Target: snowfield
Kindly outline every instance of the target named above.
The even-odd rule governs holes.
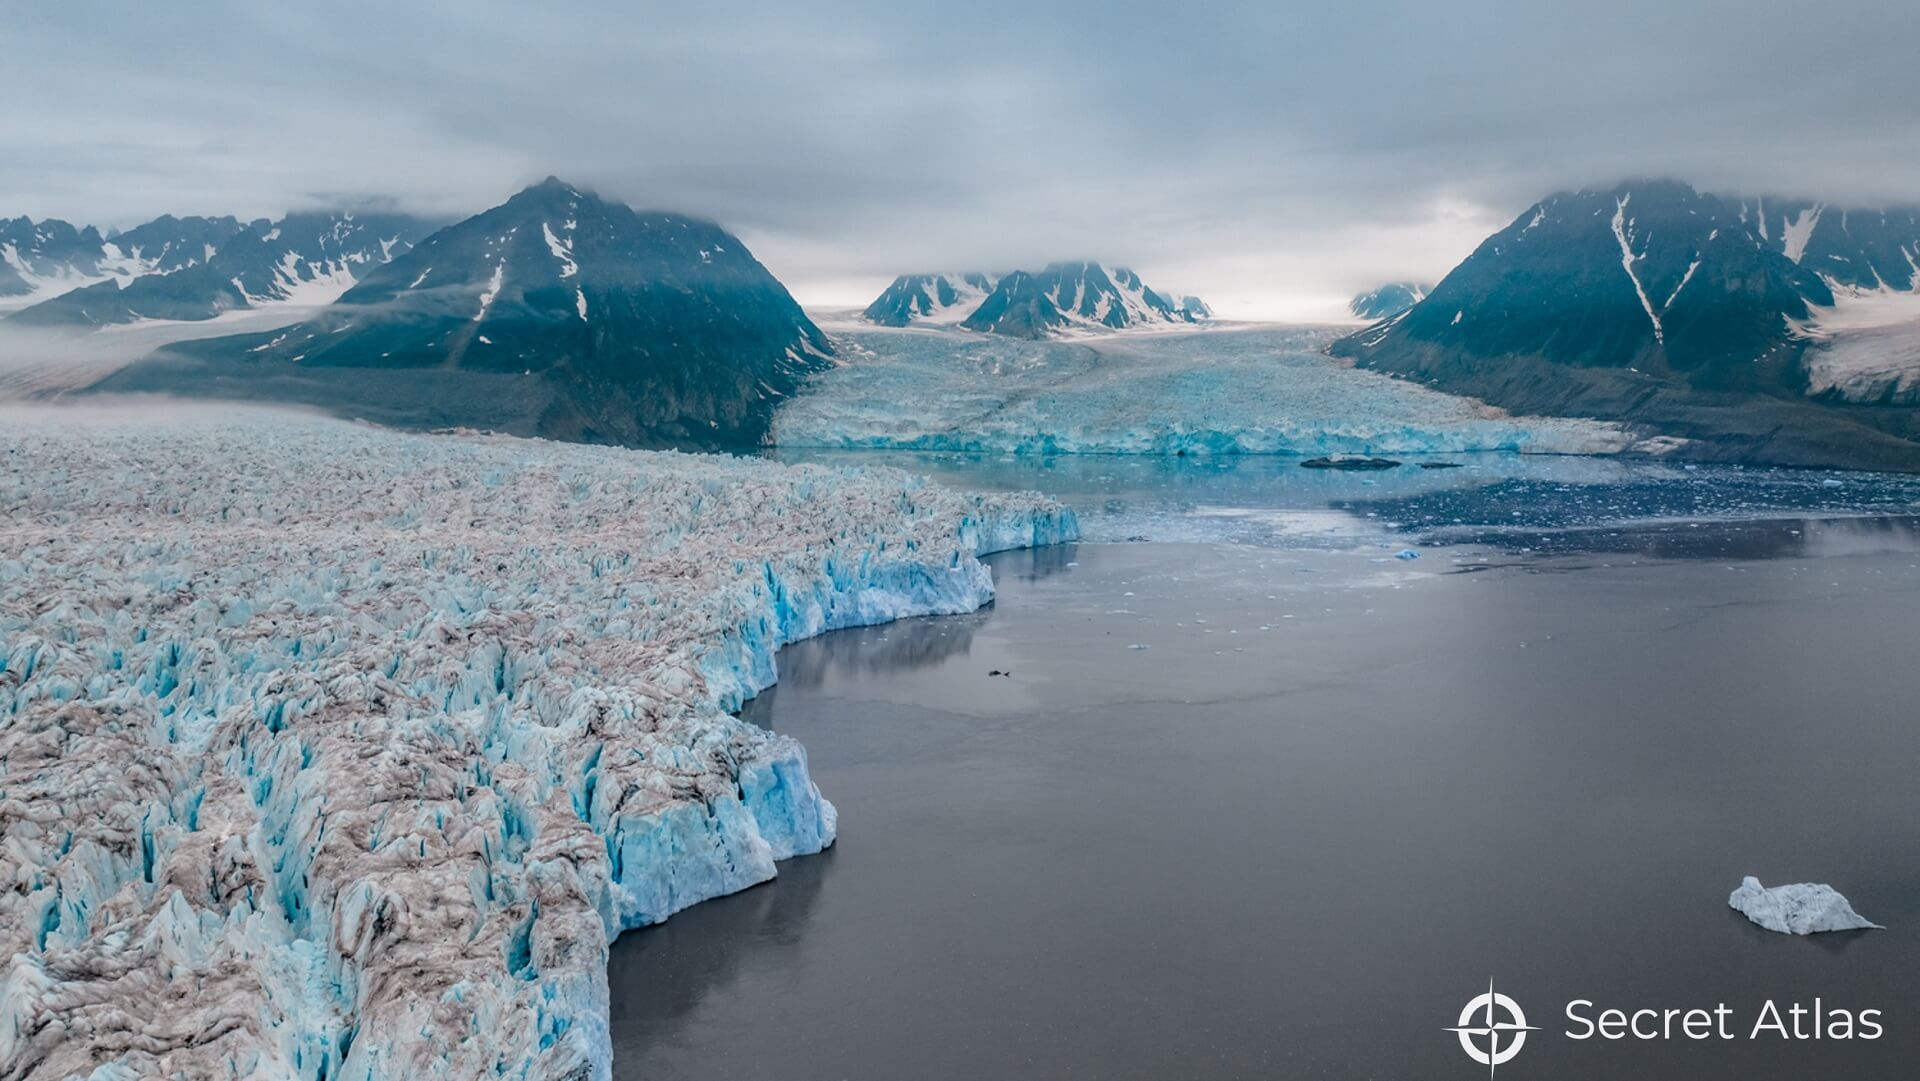
[[[924,329],[876,329],[835,333],[845,363],[818,376],[776,415],[774,437],[779,446],[1015,453],[1224,454],[1399,454],[1519,451],[1542,453],[1611,453],[1635,447],[1634,437],[1615,425],[1591,420],[1511,416],[1475,401],[1342,364],[1321,352],[1336,333],[1322,329],[1259,327],[1042,342]]]
[[[802,747],[727,713],[775,678],[774,649],[831,628],[979,607],[993,592],[981,552],[1073,538],[1073,514],[1035,495],[966,496],[894,470],[826,468],[461,435],[407,435],[314,417],[204,407],[145,417],[130,409],[4,411],[0,421],[0,957],[0,1078],[608,1078],[606,946],[619,932],[774,876],[775,861],[832,844],[836,813],[810,780]]]

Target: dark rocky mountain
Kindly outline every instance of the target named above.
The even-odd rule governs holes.
[[[167,215],[128,231],[105,237],[94,227],[78,227],[56,218],[36,222],[24,217],[0,222],[0,297],[25,297],[37,294],[51,295],[102,281],[175,270],[207,262],[215,248],[240,230],[240,223],[234,218],[175,217]]]
[[[1558,194],[1540,202],[1486,241],[1412,309],[1335,343],[1333,351],[1371,367],[1408,376],[1524,413],[1595,416],[1641,424],[1651,430],[1696,441],[1685,453],[1708,457],[1789,464],[1920,469],[1920,428],[1912,411],[1834,408],[1807,398],[1804,325],[1835,298],[1829,283],[1761,232],[1756,216],[1741,206],[1666,180]]]
[[[139,390],[302,402],[387,423],[426,427],[465,426],[575,440],[644,446],[739,447],[763,442],[774,406],[812,372],[830,363],[830,345],[775,278],[730,234],[712,223],[668,213],[641,213],[551,178],[495,208],[435,233],[392,261],[373,268],[335,303],[306,322],[271,332],[176,345],[110,377],[97,390]]]
[[[1121,330],[1153,325],[1194,324],[1212,315],[1196,297],[1176,302],[1146,286],[1136,273],[1124,267],[1110,269],[1093,262],[1058,262],[1037,273],[1017,272],[1007,275],[960,325],[966,329],[1024,338],[1038,338],[1072,330]]]
[[[998,284],[999,275],[978,272],[901,275],[862,313],[864,319],[883,326],[904,327],[916,322],[943,323],[958,322],[973,311]]]
[[[1374,289],[1358,294],[1350,301],[1349,310],[1357,317],[1369,320],[1378,320],[1392,317],[1410,309],[1432,291],[1432,285],[1407,281],[1385,283]]]
[[[54,326],[98,326],[131,322],[139,319],[206,320],[226,311],[279,302],[329,303],[353,285],[357,277],[407,250],[439,224],[407,214],[299,211],[276,222],[258,220],[230,235],[213,253],[168,270],[163,260],[179,251],[177,244],[129,249],[136,252],[152,252],[161,262],[155,271],[124,282],[114,278],[53,297],[11,316],[23,324]]]

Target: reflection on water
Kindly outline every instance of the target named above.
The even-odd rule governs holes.
[[[1506,551],[1545,554],[1623,554],[1655,559],[1705,559],[1750,560],[1830,557],[1920,551],[1920,517],[1901,517],[1645,523],[1624,528],[1597,526],[1544,530],[1533,528],[1494,529],[1465,527],[1430,532],[1420,537],[1424,543],[1492,547]]]
[[[612,997],[610,1015],[616,1061],[638,1058],[643,1047],[651,1058],[671,1060],[675,1039],[687,1033],[681,1021],[714,993],[729,988],[739,977],[744,960],[764,961],[769,954],[791,949],[802,941],[835,855],[830,851],[782,865],[777,889],[760,887],[698,905],[639,935],[626,936],[611,954],[608,972],[609,986],[620,990]],[[672,979],[657,978],[663,972],[675,973]],[[683,1076],[702,1076],[696,1068]]]

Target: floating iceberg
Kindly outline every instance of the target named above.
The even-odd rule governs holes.
[[[1592,420],[1514,417],[1481,403],[1347,365],[1320,352],[1331,332],[1293,328],[1259,328],[1090,340],[1036,342],[925,329],[876,329],[838,334],[846,362],[818,376],[775,416],[775,442],[782,446],[1036,454],[1099,453],[1162,455],[1285,454],[1328,457],[1461,452],[1612,453],[1636,446],[1636,437],[1614,425]]]
[[[1746,876],[1740,886],[1729,897],[1729,905],[1763,928],[1780,933],[1802,935],[1818,932],[1882,928],[1857,914],[1843,895],[1824,884],[1802,883],[1765,888],[1754,876]]]
[[[970,497],[889,469],[848,470],[461,435],[406,435],[334,421],[198,407],[161,421],[124,413],[8,412],[0,478],[0,951],[0,1073],[9,1078],[280,1077],[335,1081],[431,1077],[608,1078],[606,946],[619,932],[774,876],[775,861],[832,844],[836,823],[797,743],[727,714],[774,678],[779,645],[836,627],[976,608],[992,596],[983,551],[1071,539],[1073,514],[1037,496]]]

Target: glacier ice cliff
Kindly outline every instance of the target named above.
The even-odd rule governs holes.
[[[1763,928],[1780,933],[1802,935],[1819,932],[1883,928],[1856,913],[1846,898],[1828,885],[1804,883],[1765,887],[1754,876],[1746,876],[1741,884],[1729,897],[1729,905]]]
[[[802,746],[728,714],[773,679],[779,645],[833,628],[979,607],[993,590],[981,553],[1072,538],[1073,514],[1035,495],[967,496],[890,469],[849,470],[462,435],[405,435],[339,421],[209,408],[140,421],[132,411],[7,413],[0,469],[0,1009],[0,1078],[298,1078],[310,1081],[474,1077],[607,1079],[607,943],[621,931],[773,877],[776,861],[832,844],[836,813],[810,779]]]
[[[1333,333],[1309,328],[1259,327],[1080,341],[1025,341],[936,330],[869,328],[835,335],[845,363],[816,377],[775,415],[774,439],[780,446],[1031,454],[1095,453],[1157,455],[1295,454],[1306,456],[1450,453],[1493,451],[1584,454],[1664,450],[1615,425],[1593,420],[1512,416],[1479,402],[1374,372],[1355,369],[1321,352]]]

